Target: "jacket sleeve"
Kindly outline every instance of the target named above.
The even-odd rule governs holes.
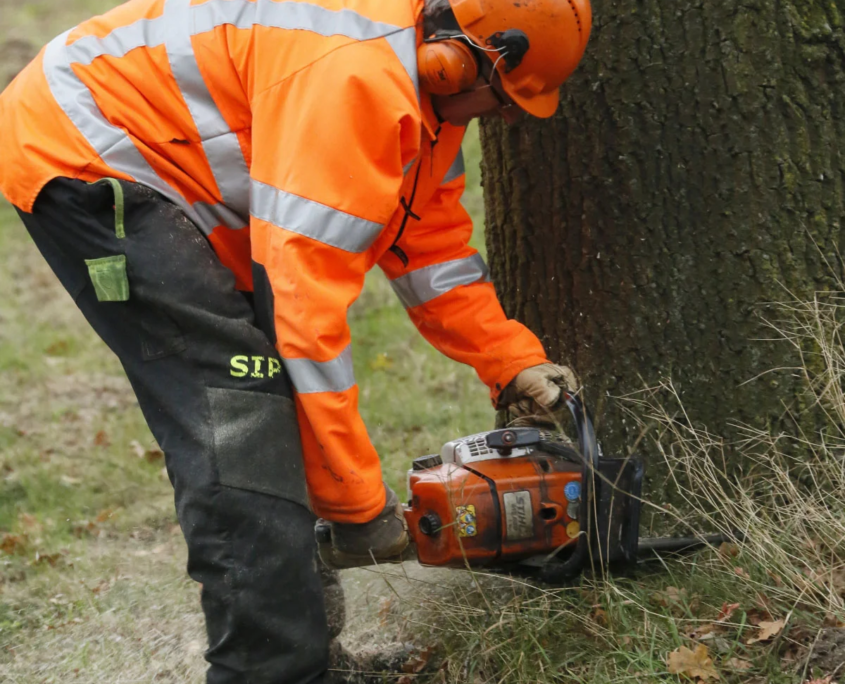
[[[536,336],[521,323],[507,318],[499,302],[482,257],[468,244],[473,232],[472,221],[460,202],[465,185],[461,152],[442,183],[421,213],[421,220],[409,223],[400,244],[408,259],[407,267],[389,253],[378,262],[420,333],[436,348],[448,357],[473,367],[482,381],[489,387],[494,404],[501,390],[522,370],[547,361],[545,351]]]
[[[361,291],[366,271],[373,265],[370,249],[397,208],[405,165],[417,155],[420,129],[419,105],[412,82],[388,42],[382,39],[352,43],[327,55],[254,97],[253,105],[253,161],[251,171],[251,237],[255,272],[272,293],[277,348],[294,385],[309,491],[315,513],[336,522],[367,522],[381,511],[385,502],[380,463],[358,410],[358,390],[353,373],[347,311]]]

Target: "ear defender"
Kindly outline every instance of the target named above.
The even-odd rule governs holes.
[[[464,41],[453,39],[425,42],[419,47],[417,55],[420,81],[425,90],[430,94],[443,96],[454,95],[469,89],[478,77],[478,64],[471,48]]]

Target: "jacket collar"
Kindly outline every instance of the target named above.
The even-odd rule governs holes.
[[[427,132],[432,140],[436,140],[438,136],[438,132],[441,126],[432,104],[431,97],[426,93],[421,92],[420,103],[423,127]]]

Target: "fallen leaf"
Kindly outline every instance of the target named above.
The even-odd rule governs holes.
[[[824,627],[840,629],[845,628],[845,622],[839,616],[829,613],[824,616],[823,623]]]
[[[735,567],[734,569],[734,573],[738,576],[744,579],[750,579],[750,575],[749,574],[744,568],[740,567]]]
[[[106,432],[103,430],[98,431],[94,438],[94,446],[105,447],[103,448],[110,446],[111,443]]]
[[[29,534],[39,535],[43,531],[43,527],[36,517],[32,515],[24,513],[18,515],[18,523],[21,529],[25,530]]]
[[[727,558],[732,558],[737,557],[739,553],[739,549],[737,545],[733,543],[729,542],[723,542],[718,548],[718,552],[720,556]]]
[[[95,519],[95,523],[100,524],[107,522],[115,514],[116,510],[111,508],[107,508],[99,512]]]
[[[687,593],[685,589],[679,589],[676,587],[670,586],[666,588],[666,595],[670,600],[679,601],[685,597]]]
[[[90,589],[93,594],[97,595],[109,589],[111,585],[109,580],[104,579],[99,582],[96,586]]]
[[[726,602],[724,602],[721,608],[716,621],[721,622],[727,621],[739,607],[741,605],[738,603],[733,603],[729,604]]]
[[[69,476],[63,474],[60,478],[60,482],[66,486],[73,486],[78,485],[82,483],[82,479]]]
[[[682,646],[669,654],[667,660],[668,671],[672,674],[681,674],[706,681],[710,679],[719,679],[719,675],[714,666],[712,658],[709,656],[707,647],[700,643],[694,651]]]
[[[806,684],[836,684],[832,680],[832,674],[823,678],[819,678],[810,680],[807,680]]]
[[[427,666],[435,650],[433,647],[427,647],[410,657],[402,666],[402,671],[408,674],[419,674]]]
[[[92,521],[83,520],[74,523],[72,527],[72,532],[76,537],[81,538],[90,535],[94,535],[99,532],[98,525]]]
[[[52,343],[46,348],[45,353],[50,356],[65,356],[68,354],[70,347],[66,340],[59,340]]]
[[[39,552],[36,552],[33,562],[33,565],[40,565],[47,564],[51,567],[55,567],[61,558],[61,554],[59,553],[48,554]]]
[[[4,534],[0,539],[0,551],[6,554],[11,555],[21,554],[24,553],[28,543],[28,539],[27,535]]]
[[[376,371],[383,370],[387,370],[393,366],[393,360],[389,358],[388,353],[379,353],[374,359],[370,361],[370,365],[371,369]]]
[[[685,635],[689,638],[695,640],[704,640],[714,638],[721,626],[715,623],[706,623],[704,624],[697,624],[693,629],[686,632]]]
[[[384,626],[387,624],[393,604],[391,597],[382,597],[379,602],[378,615],[381,625]]]
[[[748,670],[752,668],[753,664],[749,661],[736,657],[732,657],[725,663],[727,667],[733,670],[743,672]]]
[[[759,642],[766,641],[779,634],[785,625],[785,621],[781,619],[773,621],[763,621],[759,623],[758,628],[759,630],[757,635],[746,641],[748,645]]]
[[[766,594],[762,592],[757,592],[756,597],[756,606],[762,611],[769,615],[769,619],[771,619],[771,614],[770,610],[772,603]]]
[[[136,440],[133,440],[129,443],[131,448],[137,457],[146,461],[149,463],[153,464],[163,460],[164,456],[163,452],[157,448],[148,449],[144,447]]]
[[[780,576],[777,575],[770,570],[766,570],[767,574],[774,583],[776,587],[782,587],[784,583]]]
[[[767,610],[756,607],[746,611],[746,621],[753,626],[759,626],[762,621],[772,621],[773,619],[772,615]]]
[[[654,592],[653,597],[657,603],[664,607],[668,607],[673,604],[682,603],[687,593],[685,589],[680,589],[673,586],[669,586],[663,592]]]
[[[591,615],[592,620],[597,624],[603,627],[606,627],[608,623],[608,619],[606,611],[598,606],[594,606],[593,611]]]

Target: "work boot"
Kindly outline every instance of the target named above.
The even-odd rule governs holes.
[[[351,561],[358,560],[364,562],[396,560],[409,545],[409,537],[401,504],[396,494],[385,485],[387,498],[385,506],[376,518],[369,522],[360,524],[348,523],[331,523],[331,539],[333,555],[338,560],[343,559]]]

